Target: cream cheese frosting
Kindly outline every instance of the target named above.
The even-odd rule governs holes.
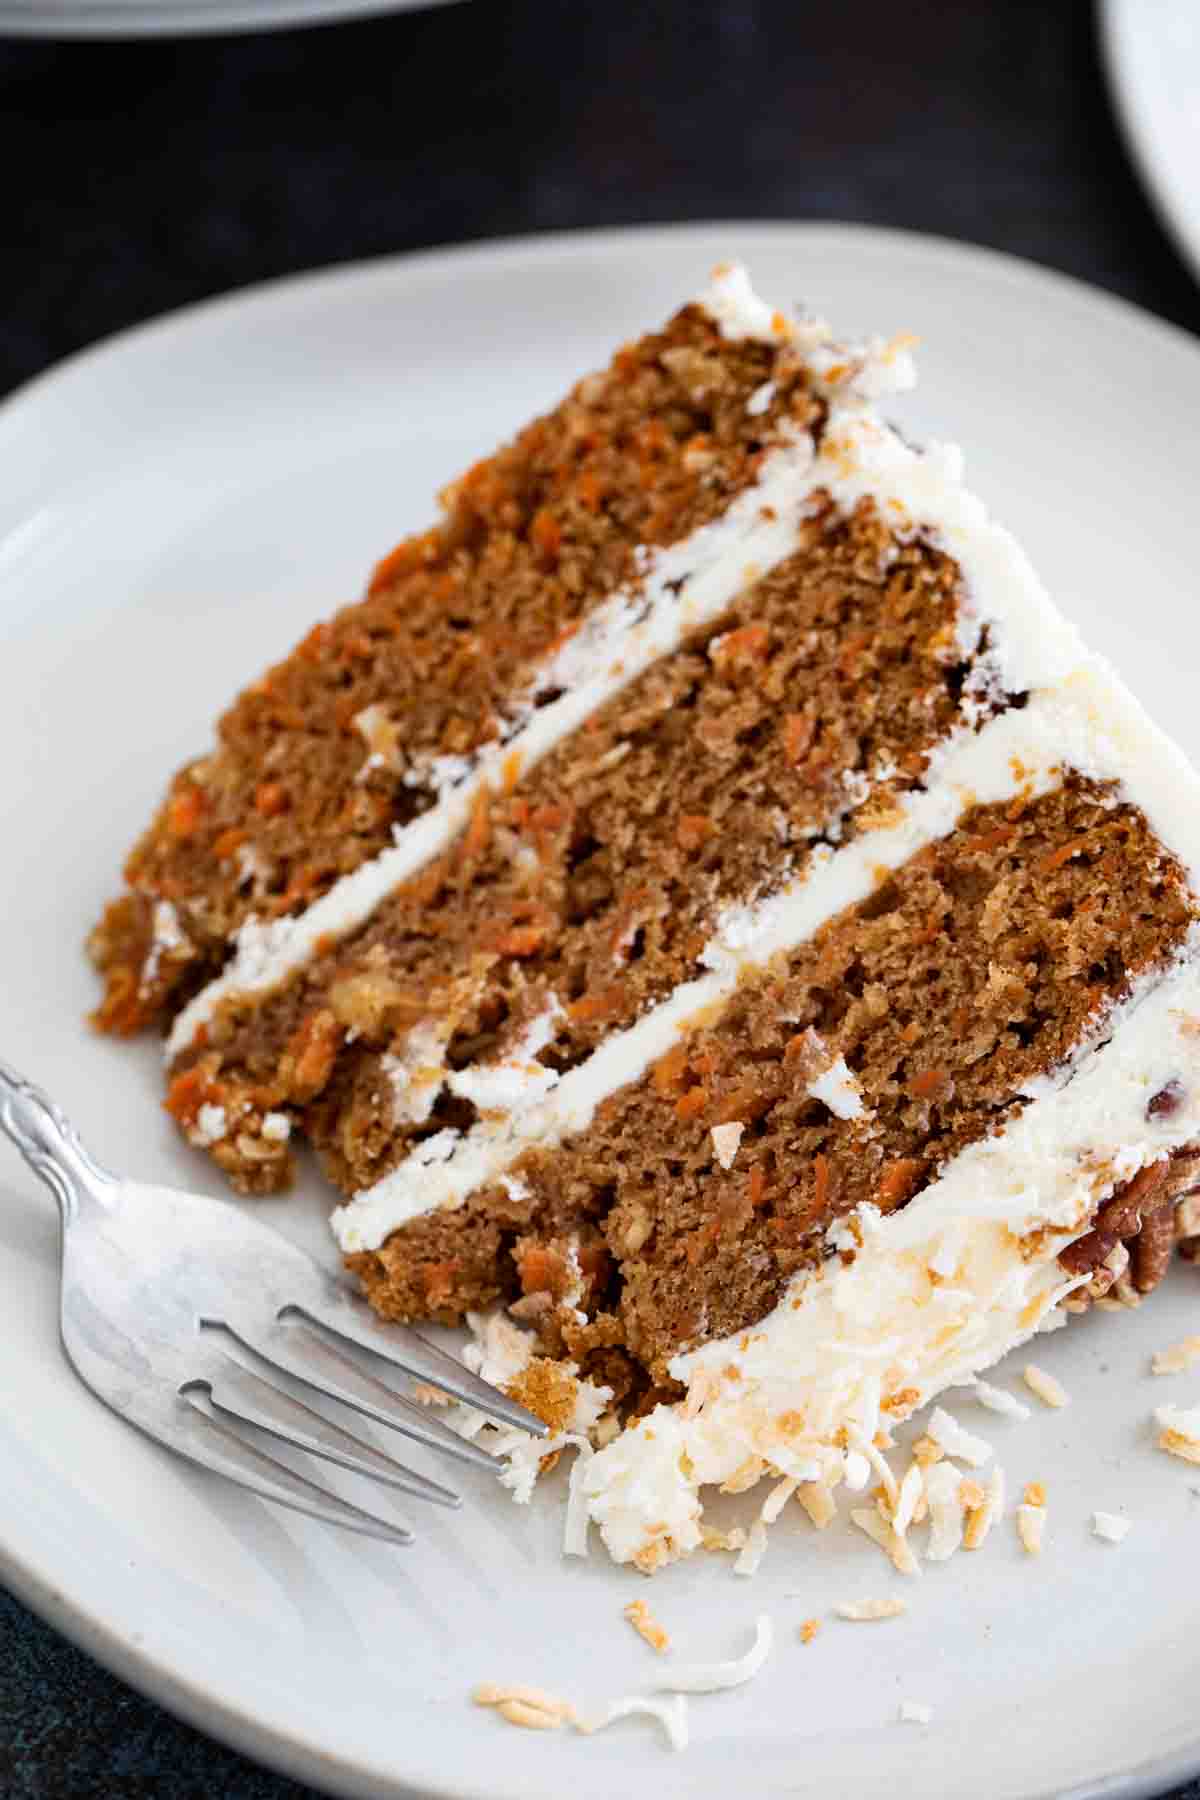
[[[966,1381],[1037,1331],[1057,1302],[1088,1277],[1068,1278],[1056,1260],[1060,1250],[1086,1230],[1098,1204],[1145,1166],[1200,1135],[1200,966],[1190,960],[1125,1006],[1109,1043],[1084,1056],[1069,1078],[1039,1094],[999,1134],[967,1147],[901,1211],[886,1217],[864,1206],[834,1234],[835,1256],[792,1282],[776,1309],[752,1329],[675,1358],[669,1373],[688,1388],[688,1401],[658,1408],[594,1456],[582,1478],[591,1512],[613,1557],[652,1569],[700,1544],[701,1491],[760,1458],[763,1471],[833,1486],[846,1477],[847,1447],[873,1443],[880,1427],[900,1422],[944,1389]],[[1181,1083],[1181,1104],[1168,1118],[1150,1115],[1147,1102],[1172,1080]]]

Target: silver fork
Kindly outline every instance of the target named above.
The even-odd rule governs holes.
[[[413,1541],[409,1529],[343,1499],[265,1450],[263,1441],[283,1443],[420,1499],[458,1507],[460,1495],[395,1460],[291,1392],[289,1384],[325,1396],[431,1449],[496,1473],[498,1461],[383,1380],[399,1371],[481,1411],[492,1421],[545,1436],[542,1422],[409,1328],[382,1324],[348,1287],[274,1230],[219,1200],[122,1179],[95,1163],[51,1098],[0,1061],[0,1126],[57,1198],[61,1217],[61,1335],[66,1354],[85,1384],[117,1413],[181,1455],[273,1502],[394,1544]]]

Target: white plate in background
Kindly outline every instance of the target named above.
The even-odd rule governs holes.
[[[0,958],[0,1051],[59,1096],[101,1158],[145,1176],[220,1190],[213,1171],[183,1148],[161,1112],[157,1049],[96,1041],[80,1023],[96,992],[79,947],[172,768],[200,749],[231,692],[361,586],[374,559],[430,516],[432,492],[625,340],[699,289],[717,259],[743,257],[766,296],[807,301],[846,328],[919,333],[923,386],[894,409],[910,432],[964,440],[973,483],[1025,542],[1060,601],[1194,755],[1200,748],[1196,687],[1200,516],[1195,487],[1200,345],[1123,304],[1001,256],[918,237],[849,227],[730,224],[515,242],[368,265],[274,285],[171,317],[66,363],[0,407],[0,756],[5,892]],[[1040,1561],[1022,1556],[1009,1518],[985,1548],[904,1583],[863,1536],[784,1515],[757,1578],[738,1581],[724,1557],[697,1557],[646,1583],[595,1552],[586,1564],[561,1560],[562,1472],[524,1510],[468,1471],[461,1516],[408,1510],[419,1542],[397,1552],[277,1511],[175,1462],[108,1415],[75,1380],[56,1347],[56,1230],[49,1201],[14,1155],[0,1146],[0,1579],[105,1663],[186,1718],[265,1761],[338,1794],[599,1800],[636,1788],[714,1800],[751,1779],[756,1793],[893,1800],[898,1775],[921,1796],[1150,1793],[1200,1767],[1200,1648],[1191,1568],[1200,1520],[1192,1469],[1153,1450],[1147,1419],[1155,1403],[1196,1399],[1200,1376],[1149,1377],[1149,1351],[1200,1329],[1200,1272],[1180,1269],[1151,1304],[1124,1318],[1098,1314],[1039,1342],[1036,1357],[1068,1385],[1071,1406],[1018,1425],[957,1400],[958,1416],[995,1444],[1013,1492],[1032,1478],[1049,1487],[1049,1541]],[[477,1680],[526,1679],[592,1707],[663,1672],[620,1615],[629,1598],[647,1597],[686,1658],[738,1654],[762,1610],[774,1616],[778,1648],[749,1688],[692,1702],[693,1749],[673,1757],[649,1720],[631,1720],[594,1739],[516,1731],[467,1703]],[[319,1184],[310,1179],[295,1195],[256,1209],[333,1260]],[[905,1618],[865,1628],[832,1619],[837,1601],[895,1592],[910,1602]],[[1089,1535],[1093,1508],[1127,1512],[1134,1529],[1118,1549]],[[896,1722],[903,1698],[936,1707],[927,1729]],[[810,1647],[796,1633],[809,1615],[825,1623]]]
[[[1101,32],[1109,75],[1128,140],[1160,213],[1200,278],[1200,0],[1102,0]]]
[[[0,36],[71,38],[220,34],[289,28],[446,4],[451,0],[0,0]]]

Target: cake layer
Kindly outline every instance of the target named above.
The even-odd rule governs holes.
[[[734,982],[724,998],[672,1019],[653,1066],[603,1093],[584,1128],[571,1132],[569,1100],[556,1133],[544,1105],[526,1147],[482,1124],[425,1160],[419,1155],[342,1212],[338,1229],[344,1245],[379,1237],[388,1209],[424,1208],[351,1261],[376,1308],[404,1319],[567,1286],[572,1243],[583,1252],[588,1278],[573,1302],[598,1323],[564,1328],[574,1354],[619,1345],[661,1382],[679,1353],[737,1332],[769,1312],[796,1271],[821,1260],[831,1223],[869,1202],[885,1214],[904,1205],[964,1148],[1000,1128],[1053,1071],[1062,1069],[1145,977],[1169,967],[1196,916],[1182,868],[1157,844],[1139,813],[1096,783],[1074,775],[1048,791],[968,809],[952,830],[883,876],[870,894]]]
[[[808,1484],[816,1516],[832,1517],[840,1484],[860,1488],[885,1471],[894,1500],[895,1478],[881,1453],[893,1428],[946,1388],[966,1383],[1034,1333],[1065,1322],[1061,1309],[1090,1279],[1071,1265],[1070,1251],[1099,1211],[1123,1210],[1118,1237],[1155,1232],[1159,1274],[1172,1249],[1176,1203],[1200,1178],[1193,1147],[1200,1139],[1200,974],[1193,952],[1157,984],[1136,993],[1112,1024],[1113,1039],[1083,1058],[1067,1079],[1045,1085],[1002,1130],[968,1147],[905,1208],[886,1217],[867,1205],[835,1239],[836,1254],[790,1283],[778,1306],[748,1331],[673,1359],[668,1373],[688,1393],[684,1405],[660,1405],[593,1457],[580,1474],[589,1509],[614,1557],[650,1572],[701,1545],[702,1489],[735,1480],[740,1490],[767,1473]],[[917,1567],[912,1550],[885,1532],[885,1547],[910,1571]]]
[[[220,723],[217,748],[178,773],[158,818],[126,863],[129,892],[109,909],[90,942],[107,989],[95,1021],[104,1029],[127,1033],[162,1015],[222,966],[238,927],[292,917],[392,842],[394,832],[435,807],[445,786],[483,747],[503,742],[548,700],[542,677],[563,637],[622,587],[639,587],[650,559],[725,516],[734,498],[757,481],[771,449],[786,432],[819,431],[824,407],[783,326],[766,340],[726,337],[709,311],[690,305],[664,329],[619,352],[607,371],[582,381],[563,404],[447,490],[443,523],[402,545],[378,567],[368,598],[312,630],[292,656],[249,687]]]
[[[348,1193],[376,1181],[419,1140],[505,1100],[486,1070],[537,1031],[550,1068],[561,1074],[693,976],[720,914],[795,879],[829,837],[845,841],[919,782],[931,750],[953,728],[980,721],[1002,699],[980,700],[981,666],[957,647],[968,634],[955,565],[925,544],[900,540],[864,502],[848,520],[828,503],[800,523],[801,547],[678,651],[662,658],[502,794],[480,790],[466,828],[448,850],[380,901],[366,922],[267,993],[231,993],[207,1019],[202,1047],[179,1053],[171,1105],[192,1129],[202,1105],[223,1107],[228,1119],[296,1106],[333,1179]],[[212,1146],[223,1166],[254,1187],[265,1170],[229,1136]]]

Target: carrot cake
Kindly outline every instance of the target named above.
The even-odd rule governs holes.
[[[220,722],[215,749],[179,771],[89,944],[106,989],[94,1020],[104,1031],[166,1030],[169,1112],[245,1194],[281,1189],[302,1137],[341,1194],[332,1229],[371,1304],[387,1319],[477,1320],[479,1364],[593,1450],[577,1485],[613,1556],[652,1569],[701,1543],[701,1489],[765,1474],[828,1485],[886,1429],[1073,1306],[1147,1293],[1196,1219],[1182,1199],[1200,1178],[1200,781],[1052,605],[1019,548],[963,487],[957,451],[909,447],[876,408],[914,378],[905,342],[840,343],[821,322],[773,310],[728,266],[704,293],[444,491],[441,522],[383,558],[366,592],[244,691]]]

